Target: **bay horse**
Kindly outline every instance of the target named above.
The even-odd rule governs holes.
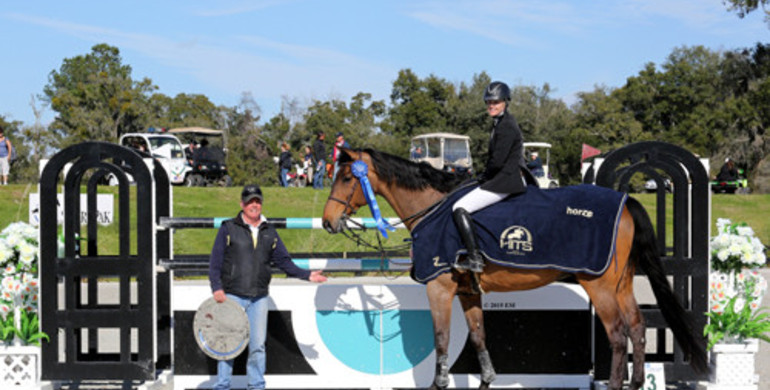
[[[679,345],[695,371],[701,373],[709,372],[704,346],[694,334],[692,319],[684,309],[672,290],[663,269],[649,216],[638,201],[629,197],[623,209],[615,239],[615,251],[605,272],[599,276],[577,273],[571,274],[555,269],[520,269],[502,266],[488,262],[476,280],[482,292],[502,292],[534,289],[572,276],[585,289],[606,331],[612,352],[609,389],[618,390],[622,388],[625,368],[628,337],[632,344],[633,371],[630,381],[630,389],[639,389],[644,383],[645,326],[644,319],[633,293],[633,280],[637,265],[647,275],[658,304]],[[359,159],[368,165],[366,176],[375,194],[382,196],[391,206],[410,232],[429,209],[461,183],[462,177],[435,169],[426,163],[418,163],[371,149],[359,150],[343,149],[339,159],[340,168],[323,211],[323,226],[331,233],[337,233],[345,228],[346,219],[367,203],[360,180],[353,175],[351,164]],[[485,334],[480,294],[473,292],[471,273],[452,270],[428,282],[426,286],[433,323],[437,363],[432,389],[445,389],[449,383],[448,352],[452,301],[457,294],[468,326],[471,342],[476,350],[481,368],[481,389],[487,389],[496,375],[485,344]],[[422,261],[431,259],[413,259],[413,264]]]

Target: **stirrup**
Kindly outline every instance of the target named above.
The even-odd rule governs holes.
[[[459,271],[463,272],[470,271],[475,273],[479,273],[483,272],[484,262],[482,253],[476,253],[475,256],[467,253],[464,257],[460,257],[454,264],[453,267]]]
[[[477,258],[468,260],[469,269],[471,272],[478,273],[482,273],[483,271],[484,266],[485,264],[480,254]]]

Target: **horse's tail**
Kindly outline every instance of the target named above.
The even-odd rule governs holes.
[[[633,244],[630,256],[647,276],[649,280],[658,305],[666,321],[673,333],[685,356],[690,356],[690,366],[698,373],[705,373],[709,371],[704,341],[698,335],[703,333],[694,329],[694,323],[692,318],[684,309],[671,287],[665,274],[656,243],[656,239],[651,221],[644,207],[634,198],[629,197],[626,206],[633,218],[635,230]]]

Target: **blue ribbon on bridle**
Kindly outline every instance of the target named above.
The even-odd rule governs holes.
[[[367,176],[368,168],[367,164],[364,161],[358,160],[352,163],[351,168],[352,174],[360,181],[364,195],[369,206],[373,217],[375,221],[377,228],[384,237],[388,239],[387,230],[395,231],[395,228],[382,218],[379,207],[377,203],[375,195]]]

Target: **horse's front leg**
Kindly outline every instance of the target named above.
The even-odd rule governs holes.
[[[480,390],[488,389],[490,384],[493,382],[496,376],[488,351],[485,344],[485,330],[483,318],[483,311],[481,305],[481,294],[461,294],[459,297],[468,327],[471,341],[476,351],[481,369],[481,384],[479,388]]]
[[[434,340],[436,352],[436,368],[433,382],[429,390],[447,389],[449,382],[448,346],[449,348],[452,304],[452,301],[456,293],[457,287],[456,283],[452,280],[450,274],[444,274],[428,283],[427,286],[427,293],[432,317],[434,332]]]

